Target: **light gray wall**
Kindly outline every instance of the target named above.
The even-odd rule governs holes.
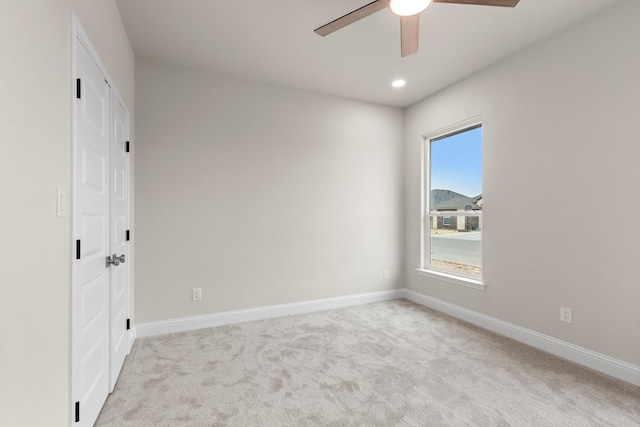
[[[404,231],[402,150],[403,110],[325,96],[185,69],[139,59],[136,66],[137,138],[136,153],[136,216],[137,262],[135,298],[137,323],[390,289],[401,285]],[[203,300],[191,302],[191,288],[202,287]],[[391,280],[382,280],[384,268],[391,269]]]
[[[519,53],[409,108],[406,113],[406,281],[411,289],[640,366],[640,290],[637,271],[640,233],[635,216],[640,207],[640,180],[638,126],[640,115],[640,54],[640,1],[630,0],[618,4],[565,31]],[[479,291],[420,276],[413,269],[419,266],[420,206],[420,136],[479,114],[483,116],[484,270],[487,289]],[[558,322],[560,305],[573,308],[573,325]]]
[[[56,187],[70,188],[71,110],[70,40],[71,28],[70,11],[74,9],[131,111],[134,107],[134,58],[115,3],[111,0],[22,0],[2,2],[0,6],[0,97],[0,189],[3,199],[0,205],[0,413],[0,426],[67,426],[69,421],[69,313],[70,217],[56,219]]]

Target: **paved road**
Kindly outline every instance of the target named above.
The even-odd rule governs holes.
[[[441,235],[435,235],[431,236],[431,253],[432,259],[437,259],[471,265],[481,265],[481,232],[475,232],[465,233],[460,233]]]

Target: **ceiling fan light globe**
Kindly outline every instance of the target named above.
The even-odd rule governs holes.
[[[392,12],[393,13],[399,16],[410,16],[418,14],[423,11],[431,4],[432,0],[390,0],[389,7]]]

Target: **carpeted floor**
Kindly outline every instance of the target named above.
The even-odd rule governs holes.
[[[127,358],[114,393],[107,400],[96,426],[427,426],[640,426],[640,388],[622,383],[496,334],[491,333],[405,300],[398,300],[136,340],[131,356]]]

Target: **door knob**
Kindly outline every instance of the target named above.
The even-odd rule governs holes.
[[[112,265],[116,265],[115,266],[119,265],[119,260],[117,259],[115,254],[114,253],[113,257],[109,256],[106,257],[106,268],[108,268]]]
[[[105,265],[106,263],[106,268],[108,268],[112,265],[117,266],[121,263],[125,263],[125,255],[118,256],[115,254],[111,255],[113,256],[108,256],[107,255]]]

